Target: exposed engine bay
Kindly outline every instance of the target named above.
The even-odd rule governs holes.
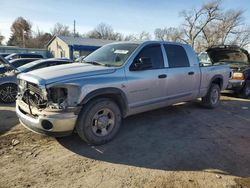
[[[80,92],[79,88],[76,86],[68,85],[58,86],[54,86],[50,88],[44,88],[40,87],[36,84],[22,80],[18,80],[19,84],[18,93],[18,98],[22,100],[24,102],[30,107],[34,107],[38,109],[39,110],[64,110],[68,108],[77,106],[77,103]]]

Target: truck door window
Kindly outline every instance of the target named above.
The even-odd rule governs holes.
[[[141,58],[149,58],[151,60],[152,64],[152,68],[149,69],[159,69],[164,67],[164,63],[161,47],[160,45],[150,45],[145,47],[141,50],[141,51],[137,56],[135,59],[135,61]]]
[[[169,68],[186,67],[188,67],[190,66],[188,58],[185,50],[182,46],[170,44],[165,44],[164,47],[165,50],[167,55],[168,60]]]

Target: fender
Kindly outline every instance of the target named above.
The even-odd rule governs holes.
[[[116,101],[117,102],[122,112],[124,118],[126,116],[128,109],[128,103],[127,98],[125,94],[122,90],[118,88],[109,87],[107,88],[103,88],[95,90],[86,95],[82,101],[81,101],[80,105],[82,106],[87,103],[91,100],[97,97],[109,97]]]
[[[221,89],[223,86],[223,80],[224,82],[223,77],[222,75],[214,75],[211,80],[210,82],[209,89],[211,87],[212,83],[214,83],[216,79],[219,79],[221,81],[218,83]]]

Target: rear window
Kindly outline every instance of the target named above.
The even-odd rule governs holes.
[[[169,44],[165,44],[164,47],[165,50],[167,55],[169,66],[169,68],[187,67],[189,67],[190,66],[188,58],[185,50],[182,46],[178,45]]]

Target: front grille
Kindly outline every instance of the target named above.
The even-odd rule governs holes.
[[[46,101],[45,101],[42,93],[42,89],[36,84],[30,82],[26,82],[25,87],[23,87],[22,98],[22,99],[27,105],[38,108],[45,108],[46,106]]]
[[[42,92],[40,88],[39,89],[38,85],[28,82],[27,83],[27,88],[29,91],[34,93],[35,94],[42,96]]]

